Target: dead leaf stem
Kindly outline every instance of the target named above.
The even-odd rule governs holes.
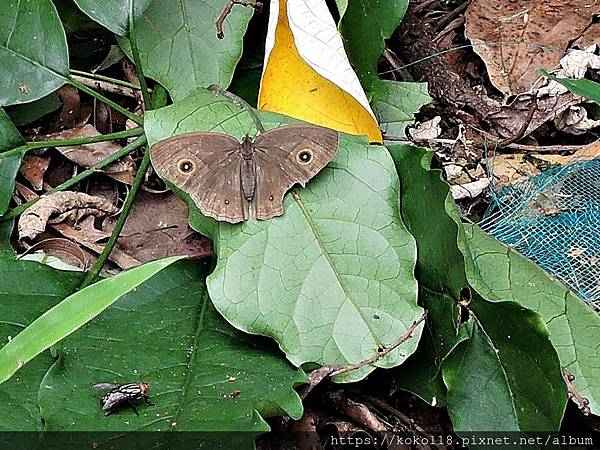
[[[217,31],[217,37],[222,40],[224,37],[223,25],[226,19],[229,15],[234,5],[238,4],[247,7],[251,7],[255,9],[255,11],[259,12],[262,10],[263,4],[260,2],[249,1],[239,0],[229,0],[215,22],[215,26]]]
[[[328,377],[333,377],[341,375],[350,371],[358,369],[368,365],[372,365],[377,361],[394,350],[409,339],[411,338],[415,330],[420,323],[424,321],[427,315],[426,310],[402,335],[399,339],[390,345],[378,351],[370,357],[356,364],[344,366],[330,373]]]
[[[123,228],[134,203],[136,195],[142,184],[150,164],[150,151],[147,146],[144,156],[123,206],[122,210],[118,218],[114,228],[108,241],[99,257],[90,270],[80,288],[80,290],[90,285],[98,275],[111,253]]]
[[[133,5],[134,1],[133,0],[129,0],[129,27],[128,36],[135,68],[137,72],[144,102],[144,110],[148,110],[153,108],[153,105],[149,90],[143,73],[142,66],[137,43],[136,29],[135,26]]]

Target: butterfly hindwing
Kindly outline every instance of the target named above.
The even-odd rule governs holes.
[[[283,214],[283,199],[287,191],[296,184],[303,186],[321,170],[333,157],[337,149],[339,136],[336,131],[315,125],[289,125],[270,130],[258,136],[255,141],[256,190],[252,208],[257,219],[264,220]]]

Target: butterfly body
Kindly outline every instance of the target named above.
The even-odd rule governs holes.
[[[251,139],[246,135],[243,139],[240,154],[243,160],[240,166],[240,177],[242,190],[245,198],[249,202],[253,200],[256,186],[256,173],[254,157],[254,148]]]
[[[336,131],[313,125],[290,125],[273,129],[258,135],[254,141],[246,135],[240,142],[232,136],[223,133],[209,132],[195,132],[178,135],[159,142],[152,147],[152,162],[159,175],[187,193],[205,215],[232,223],[248,220],[251,212],[256,219],[265,220],[283,214],[283,196],[295,183],[303,186],[329,162],[337,150],[339,136]]]

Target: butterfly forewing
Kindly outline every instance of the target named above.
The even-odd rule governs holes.
[[[226,134],[213,132],[195,132],[175,136],[159,142],[152,147],[152,162],[159,175],[186,192],[205,215],[219,220],[223,220],[234,223],[246,220],[248,216],[248,202],[240,196],[240,156],[239,151],[241,144],[233,137]]]

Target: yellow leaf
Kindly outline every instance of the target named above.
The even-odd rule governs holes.
[[[309,122],[352,134],[367,135],[371,142],[382,142],[381,131],[358,79],[349,62],[340,36],[324,0],[272,0],[266,44],[265,59],[258,104],[259,109],[282,113]]]

